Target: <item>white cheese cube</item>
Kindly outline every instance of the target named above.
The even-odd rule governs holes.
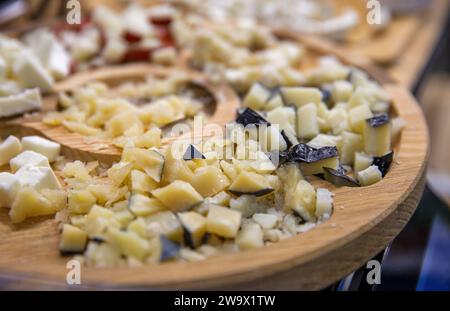
[[[24,87],[29,88],[37,87],[45,92],[50,90],[54,82],[53,78],[41,63],[34,55],[27,51],[22,53],[21,57],[18,57],[17,61],[13,67],[14,74],[16,78]]]
[[[26,165],[49,167],[50,167],[49,163],[48,158],[39,153],[29,150],[28,150],[21,153],[12,159],[10,161],[10,168],[13,173],[17,171],[22,167]]]
[[[296,120],[295,110],[291,107],[278,107],[268,112],[267,111],[267,115],[266,119],[273,124],[278,124],[280,128],[280,130],[285,130],[290,132],[291,133],[295,134],[295,118]]]
[[[373,161],[373,157],[365,154],[361,152],[355,152],[354,157],[354,173],[356,176],[358,172],[361,171],[365,170],[367,168],[372,165]]]
[[[317,106],[313,103],[304,105],[297,110],[297,131],[298,137],[303,138],[310,139],[314,137],[319,134],[319,127],[317,113]]]
[[[371,165],[366,169],[357,173],[358,180],[362,186],[366,186],[371,185],[381,180],[382,178],[382,174],[381,172],[376,165]]]
[[[0,144],[0,166],[7,164],[10,160],[11,159],[21,152],[22,148],[21,144],[18,138],[14,136],[9,136],[7,139]]]
[[[350,98],[352,94],[353,90],[353,85],[349,82],[345,80],[339,80],[341,81],[336,81],[334,82],[331,90],[331,94],[334,101],[335,102],[347,102]]]
[[[247,224],[244,225],[236,238],[236,244],[243,250],[256,248],[260,247],[264,245],[263,238],[263,232],[261,228],[258,224]]]
[[[148,36],[153,33],[153,29],[151,25],[148,21],[148,17],[144,9],[138,5],[131,5],[123,12],[121,20],[126,29],[136,34],[143,36]]]
[[[312,103],[317,104],[322,101],[322,95],[321,91],[317,88],[311,87],[282,87],[280,90],[282,96],[285,104],[292,104],[298,107],[301,107],[307,104]]]
[[[369,103],[363,103],[359,105],[350,109],[349,112],[349,121],[352,128],[355,132],[359,133],[363,133],[364,128],[365,120],[370,118],[373,117],[373,114],[368,104]]]
[[[40,167],[28,165],[25,165],[18,170],[15,175],[19,180],[22,187],[25,186],[29,186],[37,190],[48,189],[60,189],[61,186],[58,180],[53,171],[50,167]]]
[[[47,29],[39,29],[26,35],[24,40],[31,49],[50,73],[57,79],[63,78],[69,74],[71,58],[69,54],[53,33]]]
[[[276,225],[278,221],[278,217],[276,215],[270,214],[259,213],[255,213],[252,217],[254,221],[260,225],[263,229],[270,229],[275,228]]]
[[[334,194],[328,190],[323,188],[318,188],[316,192],[316,207],[315,214],[317,218],[327,218],[331,215],[332,211],[333,203],[333,196]]]
[[[14,175],[6,172],[2,172],[1,174],[0,172],[0,207],[10,207],[20,187],[20,183],[18,178]]]
[[[5,97],[0,97],[0,117],[5,117],[17,115],[22,113],[31,111],[39,109],[42,107],[41,95],[38,89],[29,89],[17,94],[10,95]]]
[[[233,238],[237,235],[241,222],[241,212],[224,207],[214,205],[210,205],[208,213],[206,223],[207,228],[207,232],[221,236],[227,238]]]
[[[111,62],[112,63],[120,61],[121,58],[125,55],[127,48],[127,46],[123,39],[119,36],[109,36],[106,44],[102,52],[102,56],[104,57],[107,62]]]
[[[60,144],[51,141],[38,136],[28,136],[22,138],[21,143],[22,141],[22,146],[24,150],[31,150],[40,153],[48,158],[49,162],[54,162],[59,155],[61,147]]]
[[[343,144],[340,155],[341,163],[345,165],[352,165],[354,160],[354,156],[355,152],[357,152],[362,151],[364,146],[363,142],[363,138],[362,135],[360,135],[350,132],[345,131],[340,135],[342,136]]]
[[[8,80],[2,79],[2,81],[0,84],[0,96],[4,97],[5,96],[9,96],[17,94],[19,94],[22,90],[21,86],[17,83],[17,81],[12,80]],[[1,115],[2,108],[0,108],[0,113]]]

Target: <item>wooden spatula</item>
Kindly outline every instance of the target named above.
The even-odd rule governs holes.
[[[142,79],[148,76],[166,77],[180,70],[179,68],[166,68],[143,64],[133,64],[115,67],[107,67],[77,74],[55,85],[53,93],[45,97],[42,111],[34,114],[18,117],[0,122],[0,136],[6,136],[12,134],[19,136],[30,135],[40,135],[61,144],[63,155],[86,161],[94,159],[107,163],[115,162],[120,158],[121,150],[112,144],[112,140],[86,136],[71,132],[62,126],[51,126],[43,123],[42,119],[47,112],[56,110],[57,104],[57,92],[73,90],[89,82],[101,81],[111,85]],[[212,83],[203,75],[197,72],[185,70],[180,71],[186,74],[190,83],[200,86],[209,92],[214,98],[214,106],[204,110],[206,124],[216,124],[222,127],[234,119],[236,110],[239,106],[239,99],[232,89],[223,84]],[[163,139],[163,143],[168,143],[179,137],[168,137]],[[189,137],[191,133],[184,133],[183,137]]]

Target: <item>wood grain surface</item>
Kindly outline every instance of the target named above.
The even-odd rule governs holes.
[[[12,288],[93,289],[115,288],[180,289],[320,289],[339,279],[358,267],[386,246],[401,230],[415,210],[423,190],[425,169],[428,151],[428,133],[423,115],[415,100],[406,89],[394,83],[390,77],[370,64],[339,53],[333,46],[305,39],[303,43],[316,53],[334,53],[345,62],[356,65],[366,70],[387,89],[393,98],[395,113],[406,120],[407,125],[396,148],[395,160],[390,171],[382,181],[367,187],[355,188],[327,186],[335,193],[335,209],[330,219],[307,232],[283,241],[259,249],[214,257],[201,262],[188,263],[174,262],[131,268],[82,268],[82,286],[69,288],[66,284],[66,264],[69,259],[58,254],[58,225],[52,217],[30,220],[18,225],[11,225],[5,208],[0,210],[0,279],[4,287]]]

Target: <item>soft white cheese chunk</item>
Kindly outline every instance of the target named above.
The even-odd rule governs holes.
[[[39,60],[31,52],[27,51],[23,51],[20,57],[18,57],[16,62],[13,67],[14,74],[16,78],[24,87],[29,88],[37,87],[45,92],[50,90],[54,82],[53,78]]]
[[[22,167],[26,165],[39,166],[43,166],[50,167],[49,163],[48,158],[41,154],[34,151],[28,150],[21,153],[12,159],[10,161],[10,168],[12,172],[16,172],[17,171]]]
[[[278,221],[278,217],[276,215],[261,213],[255,213],[252,217],[254,221],[260,225],[264,230],[269,229],[275,228],[276,225]]]
[[[2,172],[1,174],[0,172],[0,207],[10,207],[20,187],[20,183],[18,178],[14,175],[6,172]]]
[[[358,180],[362,186],[366,186],[371,185],[381,180],[382,178],[382,174],[378,167],[374,165],[370,166],[364,170],[357,173]]]
[[[7,139],[0,144],[0,166],[7,164],[10,160],[11,159],[21,152],[22,148],[21,144],[18,138],[14,136],[9,136]]]
[[[29,186],[37,190],[48,189],[61,189],[61,186],[58,180],[53,171],[50,167],[40,167],[29,165],[25,165],[18,170],[15,175],[19,180],[21,186]]]
[[[123,24],[125,28],[133,33],[145,36],[151,35],[153,33],[153,29],[151,25],[148,21],[148,17],[145,11],[140,6],[136,5],[130,5],[124,12],[121,19]]]
[[[111,62],[116,62],[120,60],[125,54],[127,49],[127,46],[123,39],[119,36],[112,35],[110,36],[109,36],[106,44],[104,48],[103,49],[102,54],[106,61]]]
[[[321,218],[327,218],[331,215],[332,211],[333,203],[333,198],[334,194],[328,190],[323,188],[318,188],[316,192],[316,208],[315,213],[316,217]]]
[[[54,78],[59,79],[64,77],[69,74],[71,60],[69,54],[53,33],[46,29],[39,29],[27,35],[24,40],[37,56],[41,62],[50,72]]]
[[[42,106],[41,96],[38,89],[30,89],[17,94],[11,95],[4,97],[0,97],[0,117],[5,117],[12,116],[23,113],[31,111],[40,109]]]
[[[31,150],[39,153],[47,157],[49,162],[54,162],[59,155],[61,147],[60,144],[54,142],[38,136],[28,136],[22,138],[22,146],[24,150]]]

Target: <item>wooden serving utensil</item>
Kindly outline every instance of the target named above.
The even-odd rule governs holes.
[[[78,73],[54,86],[53,93],[43,98],[43,111],[6,120],[0,123],[0,136],[13,135],[19,136],[30,135],[41,135],[62,145],[62,154],[69,157],[87,161],[95,159],[107,163],[111,163],[120,159],[121,150],[112,144],[112,140],[86,136],[77,133],[71,132],[61,125],[55,126],[44,124],[42,120],[46,113],[57,109],[57,97],[56,93],[73,90],[87,83],[97,81],[104,82],[112,86],[129,81],[141,80],[148,76],[164,78],[176,72],[186,73],[190,84],[204,88],[214,99],[212,108],[204,109],[206,124],[216,124],[222,127],[235,118],[236,110],[239,106],[239,99],[232,89],[224,84],[214,83],[209,80],[202,74],[198,72],[177,68],[168,68],[144,64],[131,64],[119,66],[109,67]],[[165,137],[162,142],[166,144],[181,137]],[[184,138],[190,137],[190,133],[183,133]]]

